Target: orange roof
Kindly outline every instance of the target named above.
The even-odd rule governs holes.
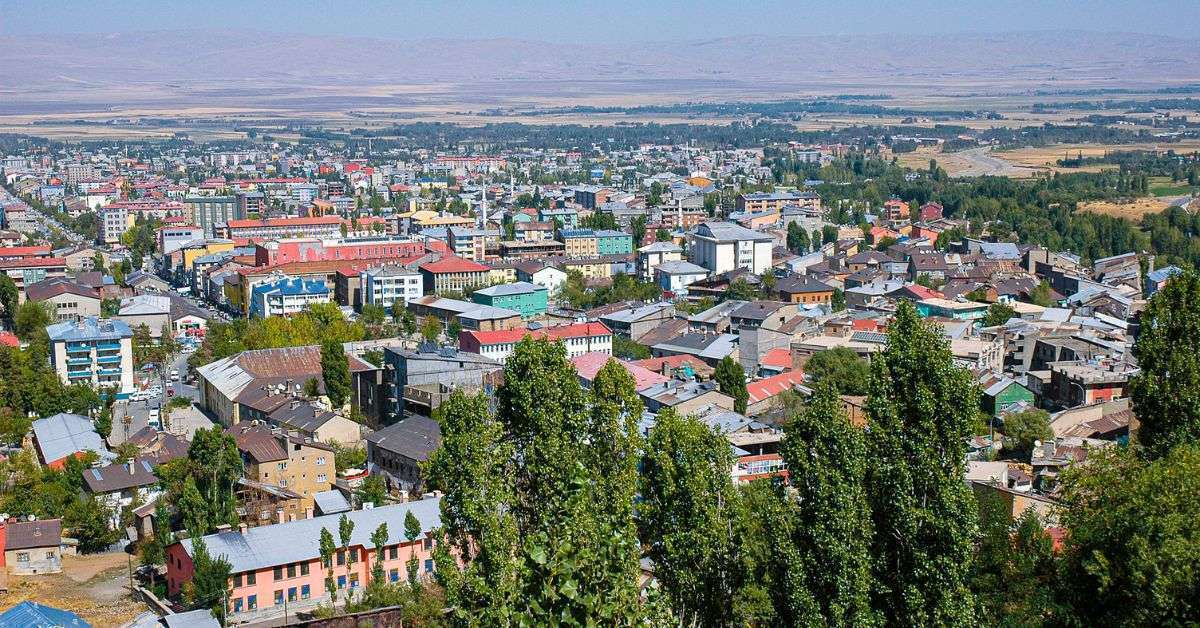
[[[440,260],[426,263],[420,266],[421,269],[435,274],[446,273],[479,272],[486,272],[490,270],[488,267],[469,260],[453,256],[447,256]]]
[[[0,257],[15,257],[38,256],[49,256],[51,252],[50,246],[46,245],[40,246],[17,246],[0,248]]]
[[[17,336],[11,332],[5,331],[0,333],[0,345],[4,345],[12,347],[19,347],[20,342]]]
[[[554,340],[585,337],[611,335],[611,330],[601,322],[589,322],[547,327],[535,330],[527,329],[518,329],[498,331],[464,331],[460,333],[474,337],[481,346],[498,344],[515,343],[527,336],[534,338],[548,338]]]
[[[795,385],[804,385],[804,376],[802,371],[789,371],[748,384],[747,388],[750,403],[756,403],[775,396],[785,391],[792,390]]]
[[[765,366],[776,367],[786,369],[790,369],[793,363],[790,350],[786,348],[777,348],[769,350],[761,359],[759,363]]]

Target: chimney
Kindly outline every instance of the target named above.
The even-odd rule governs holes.
[[[310,507],[305,509],[305,517],[306,519],[310,519],[314,518],[314,508]]]
[[[277,523],[286,523],[286,518],[283,507],[276,507],[276,519]]]
[[[231,526],[228,524],[221,524],[215,527],[218,534],[231,531]]]
[[[134,463],[135,462],[131,461],[126,464],[126,466],[130,475],[134,475],[135,473]]]
[[[239,530],[240,534],[244,535],[248,532],[248,527],[247,523],[243,522],[239,524]]]

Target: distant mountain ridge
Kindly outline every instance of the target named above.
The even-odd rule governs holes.
[[[0,90],[7,92],[34,89],[52,94],[56,88],[225,81],[283,85],[410,84],[510,80],[535,81],[735,80],[804,83],[831,81],[885,84],[889,82],[1000,80],[1088,80],[1154,84],[1194,80],[1200,77],[1200,41],[1138,34],[1059,31],[987,34],[832,36],[741,36],[689,41],[552,43],[513,39],[436,39],[394,40],[283,34],[238,30],[146,31],[128,33],[0,37]]]

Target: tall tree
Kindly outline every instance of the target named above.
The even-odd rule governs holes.
[[[1141,426],[1136,435],[1148,458],[1160,458],[1179,444],[1200,442],[1200,273],[1190,270],[1168,280],[1165,286],[1154,295],[1142,315],[1140,329],[1134,348],[1140,370],[1130,383],[1130,394]]]
[[[745,580],[740,557],[740,539],[734,534],[737,494],[729,473],[734,459],[727,440],[694,417],[681,418],[671,409],[661,411],[648,437],[642,469],[641,501],[639,505],[639,526],[648,557],[653,561],[656,576],[681,625],[725,626],[733,623],[734,606]]]
[[[326,394],[334,408],[341,408],[349,400],[350,392],[352,387],[346,354],[342,343],[333,339],[324,341],[321,350],[321,365]]]
[[[721,392],[733,398],[735,412],[746,413],[749,396],[747,391],[745,374],[741,365],[730,357],[726,356],[718,364],[714,373],[714,379],[717,383]]]
[[[17,312],[18,307],[19,293],[14,281],[6,273],[0,273],[0,317],[11,324]]]
[[[869,549],[871,517],[865,491],[866,447],[863,431],[850,424],[834,386],[827,382],[819,384],[806,410],[786,425],[782,456],[788,468],[788,482],[795,492],[789,496],[795,520],[791,542],[799,563],[799,578],[783,579],[775,593],[783,599],[777,605],[784,623],[791,625],[871,626],[880,622],[871,605],[871,567]]]
[[[332,534],[327,528],[322,527],[319,538],[319,553],[323,566],[326,570],[325,587],[330,596],[331,604],[336,604],[337,590],[336,582],[333,572],[333,556],[336,550],[336,545]]]
[[[592,621],[603,624],[629,624],[641,613],[636,584],[637,543],[632,524],[631,505],[617,502],[632,501],[637,448],[632,424],[640,416],[631,382],[614,379],[610,368],[591,394],[584,392],[562,344],[528,339],[521,341],[505,364],[504,385],[496,393],[497,416],[489,418],[484,400],[455,394],[440,413],[444,443],[430,461],[430,482],[443,490],[443,522],[452,547],[462,552],[463,569],[456,568],[448,552],[440,555],[438,577],[446,586],[448,600],[456,616],[465,620],[504,623],[519,615],[535,623]]]
[[[406,514],[404,522],[404,529],[405,537],[410,546],[410,557],[406,564],[407,577],[410,585],[415,587],[417,585],[416,580],[418,565],[416,554],[416,541],[422,531],[422,527],[419,521],[410,509]]]
[[[867,411],[871,427],[868,437],[867,490],[873,513],[874,606],[890,625],[973,625],[975,604],[967,584],[976,529],[975,501],[964,480],[966,447],[980,395],[970,372],[955,366],[947,343],[940,332],[919,318],[911,302],[902,301],[888,331],[888,347],[873,359]]]
[[[225,619],[231,565],[225,556],[213,558],[209,553],[202,537],[192,538],[192,551],[193,573],[192,578],[185,587],[185,601],[191,609],[209,608],[223,625]]]
[[[858,356],[853,350],[843,347],[836,347],[831,349],[820,351],[811,356],[805,365],[804,370],[815,382],[826,382],[836,388],[839,394],[852,395],[866,395],[871,370],[867,362]]]

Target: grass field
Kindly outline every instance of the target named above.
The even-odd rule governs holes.
[[[1159,196],[1181,196],[1190,195],[1196,188],[1188,185],[1184,182],[1177,183],[1171,181],[1170,177],[1151,177],[1149,190],[1152,195]]]
[[[1138,221],[1146,214],[1159,213],[1168,207],[1168,202],[1153,198],[1140,198],[1124,203],[1104,201],[1095,201],[1079,205],[1079,211],[1101,214]]]

